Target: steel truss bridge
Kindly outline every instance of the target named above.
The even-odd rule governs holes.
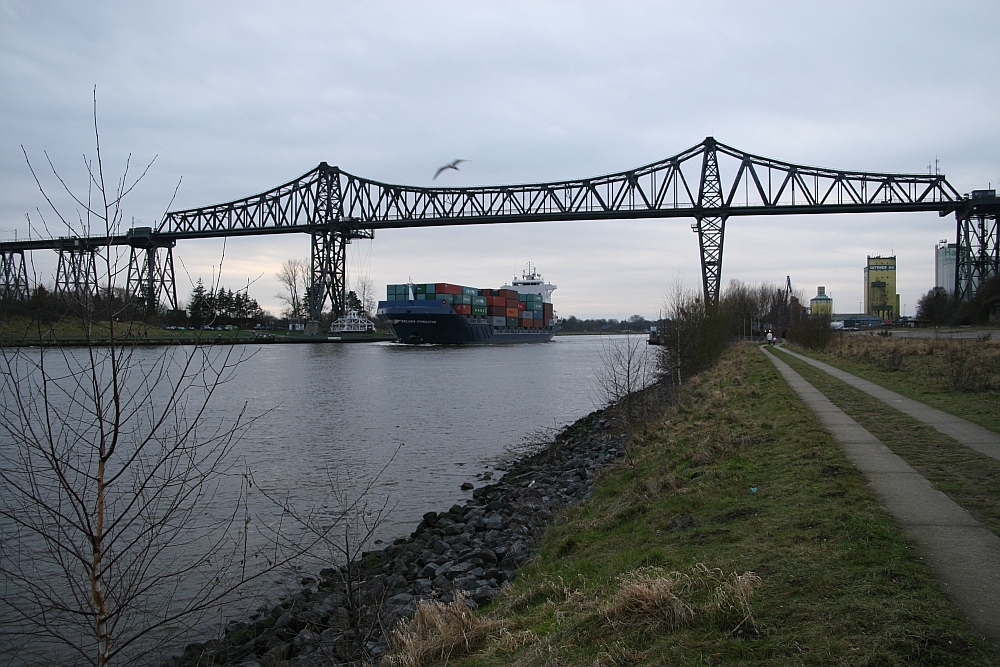
[[[86,299],[95,295],[99,281],[94,255],[115,246],[128,246],[130,256],[126,293],[151,309],[163,304],[178,310],[172,250],[180,240],[290,233],[310,234],[311,240],[311,317],[316,320],[328,302],[336,314],[344,314],[347,293],[346,248],[353,239],[372,238],[375,230],[386,229],[527,222],[667,218],[689,218],[699,241],[704,297],[711,307],[719,300],[726,221],[741,216],[935,211],[944,216],[955,213],[958,250],[955,292],[962,299],[972,298],[985,279],[999,274],[997,218],[1000,202],[993,191],[974,191],[971,196],[961,196],[942,174],[901,174],[848,171],[793,164],[744,152],[710,138],[672,157],[639,168],[587,179],[517,185],[430,188],[389,184],[355,176],[325,162],[292,181],[256,195],[216,205],[167,213],[158,228],[132,228],[122,235],[0,242],[0,297],[22,299],[30,293],[23,252],[49,248],[59,253],[55,290]]]

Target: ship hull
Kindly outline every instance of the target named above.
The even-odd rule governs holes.
[[[390,329],[398,342],[406,344],[440,344],[457,345],[542,343],[550,341],[560,328],[557,324],[542,328],[512,327],[495,327],[485,318],[457,314],[447,303],[419,301],[401,301],[379,302],[378,313],[385,318]]]

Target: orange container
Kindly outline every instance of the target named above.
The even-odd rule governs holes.
[[[506,313],[506,317],[510,317],[517,318],[518,316],[518,309],[516,308],[511,308],[509,307],[505,309]]]
[[[461,315],[471,315],[471,311],[472,307],[470,304],[456,304],[452,306],[454,307],[455,312]]]

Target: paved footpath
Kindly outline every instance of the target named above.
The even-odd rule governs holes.
[[[841,410],[766,347],[761,347],[792,388],[832,435],[847,457],[863,474],[883,506],[901,525],[906,536],[913,541],[919,553],[930,566],[958,607],[984,636],[1000,641],[1000,538],[974,519],[961,507],[940,491],[863,427]],[[921,408],[919,419],[941,430],[957,418],[905,398]],[[868,382],[873,391],[903,398]],[[867,382],[823,364],[829,369],[861,383]],[[933,413],[942,415],[946,418],[935,424]]]
[[[967,447],[1000,461],[1000,435],[966,420],[926,405],[834,367],[806,356],[782,348],[780,352],[790,355],[807,363],[882,401],[891,407],[932,427]]]

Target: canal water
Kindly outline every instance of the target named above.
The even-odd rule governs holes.
[[[606,337],[558,337],[546,344],[465,347],[403,346],[391,343],[251,346],[231,349],[243,359],[214,393],[207,412],[201,418],[203,434],[230,422],[241,411],[256,419],[232,450],[232,471],[248,471],[253,487],[245,496],[245,474],[223,477],[203,520],[223,520],[247,496],[246,517],[269,536],[295,542],[308,534],[293,518],[308,515],[315,526],[330,526],[339,514],[338,502],[363,494],[367,510],[361,519],[376,524],[365,545],[367,549],[408,535],[427,511],[442,511],[471,497],[462,484],[482,485],[521,450],[551,437],[557,430],[601,406],[600,393],[593,380],[599,369]],[[327,548],[257,581],[254,599],[272,598],[337,557]],[[189,355],[189,348],[141,348],[132,361],[137,368],[152,367],[165,355]],[[0,455],[9,463],[18,459],[7,436],[0,433]],[[267,545],[251,544],[251,551]]]

